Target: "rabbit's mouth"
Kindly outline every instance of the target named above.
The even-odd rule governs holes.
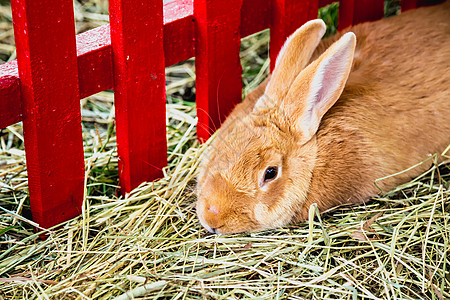
[[[242,217],[239,217],[240,221],[233,221],[232,218],[224,221],[229,224],[218,225],[215,227],[210,226],[203,218],[199,216],[199,219],[202,226],[211,234],[224,235],[240,233],[249,232],[255,231],[263,229],[261,226],[259,226],[249,219],[246,218],[244,221]]]
[[[201,224],[209,233],[216,234],[222,234],[219,232],[220,228],[221,227],[217,228],[213,228],[208,225],[202,218],[199,218]]]

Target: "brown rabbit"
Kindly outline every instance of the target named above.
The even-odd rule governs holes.
[[[378,193],[380,188],[386,191],[425,171],[430,166],[423,164],[405,173],[375,183],[376,179],[402,171],[424,160],[430,153],[441,153],[450,142],[450,1],[442,5],[414,10],[395,17],[351,27],[349,32],[321,41],[326,25],[320,20],[310,21],[297,30],[286,42],[278,57],[272,77],[259,87],[237,106],[218,131],[204,157],[199,171],[197,191],[197,211],[201,224],[211,232],[222,234],[251,231],[277,227],[307,219],[310,205],[316,202],[320,211],[346,203],[361,203]]]

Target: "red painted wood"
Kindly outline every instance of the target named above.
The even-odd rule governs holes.
[[[21,85],[23,112],[23,123],[31,209],[33,214],[33,219],[43,227],[47,228],[78,215],[81,211],[84,187],[84,162],[78,85],[73,2],[69,0],[11,0],[14,23],[14,28]]]
[[[340,0],[339,3],[339,13],[338,26],[339,30],[341,30],[350,26],[353,24],[355,0]]]
[[[116,126],[119,161],[119,173],[122,192],[128,192],[144,181],[150,181],[162,176],[162,169],[167,163],[166,123],[165,104],[165,79],[163,37],[163,6],[161,0],[110,0],[110,14],[111,38],[113,54]]]
[[[384,17],[384,0],[359,0],[355,2],[355,6],[354,10],[355,14],[353,20],[354,24],[356,24],[368,21],[373,21],[378,20]]]
[[[339,10],[339,23],[338,27],[340,31],[341,30],[353,25],[368,21],[374,21],[383,18],[384,14],[384,0],[341,0]]]
[[[80,96],[86,97],[100,91],[112,88],[113,84],[111,54],[109,30],[109,25],[105,25],[77,36]],[[164,5],[164,41],[165,65],[169,66],[194,56],[195,52],[195,35],[193,9],[193,0],[178,0]],[[241,24],[241,38],[269,27],[271,10],[270,0],[244,0],[242,5]],[[340,8],[340,27],[344,28],[352,25],[354,6],[347,3],[355,3],[351,0],[342,0],[345,9]],[[12,124],[21,118],[17,111],[13,109],[2,114],[2,124]],[[415,0],[402,0],[402,10],[407,10],[419,5],[423,5],[425,1]],[[14,96],[2,99],[3,107],[13,107],[18,98]],[[0,68],[0,83],[6,75],[17,76],[5,72],[4,63]],[[319,0],[319,7],[335,2],[332,0]],[[8,92],[9,95],[14,95],[14,92]],[[4,88],[9,89],[7,83]]]
[[[419,1],[420,0],[401,0],[401,7],[402,11],[406,11],[418,7]]]
[[[192,57],[195,55],[195,26],[193,14],[176,21],[167,23],[164,26],[164,33],[163,31],[164,41],[165,66],[170,66],[179,62],[183,61]]]
[[[16,77],[10,76],[3,76],[0,82],[0,129],[21,121],[21,109],[20,92],[19,88],[20,84]]]
[[[109,25],[105,25],[88,31],[81,34],[77,35],[76,39],[77,49],[80,97],[83,98],[104,90],[113,88],[112,55],[110,32]]]
[[[0,129],[21,121],[22,119],[22,111],[20,97],[20,82],[18,78],[17,61],[14,61],[0,65],[0,72],[1,75],[0,80]]]
[[[109,23],[108,24],[77,35],[78,69],[80,94],[82,98],[113,87],[112,61]],[[165,56],[168,57],[165,61],[166,67],[195,56],[194,40],[194,22],[192,0],[179,0],[165,5],[164,8],[164,48]],[[1,93],[11,95],[1,99],[2,107],[7,107],[6,111],[2,111],[2,115],[1,123],[3,127],[11,125],[22,120],[22,115],[17,111],[8,107],[14,107],[14,103],[19,101],[19,96],[15,94],[13,86],[9,87],[10,78],[7,76],[12,76],[18,79],[17,61],[0,65],[0,84],[5,90]],[[1,84],[4,79],[7,83]]]
[[[195,55],[195,49],[194,45],[195,35],[195,22],[193,14],[193,0],[178,0],[164,5],[164,43],[165,65],[169,66],[192,57]]]
[[[293,32],[307,21],[318,17],[319,0],[272,0],[272,16],[270,28],[271,28],[270,52],[271,66],[272,71],[274,67],[278,53],[286,40]]]
[[[78,68],[80,96],[83,98],[113,87],[113,82],[110,31],[108,24],[78,35],[77,36]],[[195,56],[195,26],[192,0],[178,0],[164,5],[164,43],[165,65],[169,66]],[[246,36],[267,28],[270,20],[270,5],[262,3],[258,0],[244,0],[241,19],[241,37]],[[9,110],[3,113],[4,117],[2,124],[10,125],[23,117],[15,110]],[[14,76],[18,78],[17,65],[15,69],[15,75],[6,70],[4,66],[9,64],[2,64],[0,68],[0,84],[4,76]],[[19,97],[12,96],[1,100],[3,107],[13,107]]]
[[[197,116],[198,116],[197,134],[200,140],[207,140],[212,133],[218,128],[235,105],[242,100],[242,82],[241,78],[242,70],[239,57],[240,43],[240,25],[242,0],[195,0],[194,5],[194,13],[196,20],[196,90]]]
[[[402,11],[406,11],[412,9],[422,6],[435,5],[443,2],[446,0],[401,0],[401,5]]]
[[[271,15],[271,9],[270,0],[260,1],[262,0],[244,0],[242,4],[242,8],[240,30],[241,38],[263,30],[269,27],[270,23]]]

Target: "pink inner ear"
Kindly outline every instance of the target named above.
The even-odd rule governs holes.
[[[213,205],[214,206],[210,206],[208,210],[211,212],[215,214],[218,214],[219,212],[218,208],[217,207]]]
[[[329,48],[334,49],[335,47],[336,51],[327,57],[325,57],[318,67],[315,75],[311,84],[312,100],[309,104],[310,108],[309,110],[312,111],[313,106],[320,116],[321,117],[335,102],[339,97],[345,85],[348,76],[349,68],[351,68],[353,58],[353,54],[355,42],[355,38],[353,33],[346,33],[336,44]]]
[[[338,52],[334,57],[325,67],[323,74],[321,85],[322,85],[317,95],[317,100],[321,102],[329,100],[336,91],[340,89],[343,81],[342,77],[345,72],[348,65],[345,55],[345,52]],[[324,105],[327,107],[329,105]]]

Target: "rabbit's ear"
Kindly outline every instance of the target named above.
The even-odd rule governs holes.
[[[302,140],[306,141],[312,138],[317,131],[322,117],[334,104],[340,96],[344,88],[350,72],[352,65],[356,42],[356,36],[351,32],[344,35],[298,75],[279,107],[290,120],[296,120],[294,126],[297,131],[302,134]]]
[[[326,30],[326,25],[322,20],[318,19],[316,20],[309,21],[294,32],[286,41],[278,55],[273,73],[265,92],[266,100],[272,99],[276,101],[283,99],[295,79],[308,63],[313,53],[325,32]],[[271,105],[268,103],[263,103],[260,101],[257,105]]]

